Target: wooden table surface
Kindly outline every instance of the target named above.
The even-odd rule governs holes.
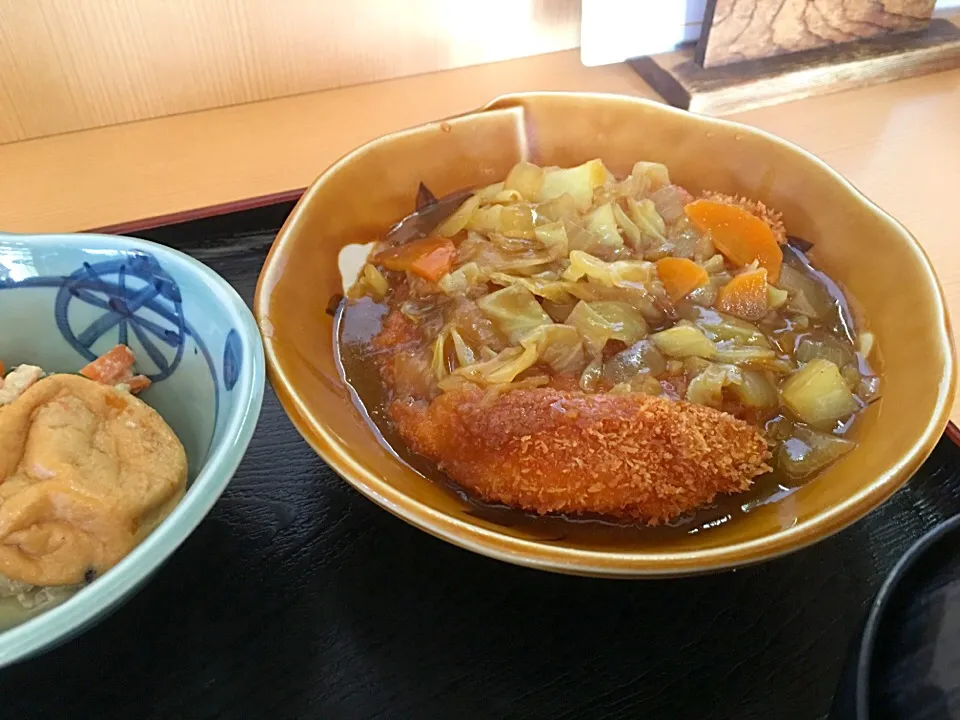
[[[338,157],[366,141],[390,131],[469,110],[503,93],[533,90],[578,90],[621,93],[656,98],[652,90],[625,64],[589,69],[579,63],[578,50],[122,125],[0,146],[0,230],[26,232],[76,231],[113,225],[302,188]],[[955,318],[960,316],[960,230],[956,219],[960,196],[960,76],[958,70],[741,113],[730,118],[771,131],[808,149],[844,174],[870,198],[903,222],[918,237],[935,264]],[[953,420],[960,424],[960,403],[954,409]]]

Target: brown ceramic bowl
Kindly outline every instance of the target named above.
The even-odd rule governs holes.
[[[324,172],[304,195],[281,230],[261,274],[255,306],[266,349],[270,377],[282,403],[299,431],[330,466],[367,497],[414,525],[455,544],[509,562],[566,573],[636,577],[689,574],[757,562],[810,544],[849,525],[891,496],[928,456],[946,426],[955,385],[954,352],[944,299],[931,265],[914,237],[816,157],[763,131],[628,97],[585,94],[525,94],[501,98],[478,111],[382,137],[350,153]],[[332,296],[343,291],[337,255],[345,245],[372,241],[412,210],[418,184],[425,183],[437,196],[501,179],[523,157],[541,165],[571,166],[599,156],[616,174],[628,174],[636,159],[665,162],[673,179],[695,192],[708,188],[757,198],[781,211],[791,233],[815,243],[818,263],[853,294],[869,319],[883,353],[884,397],[862,418],[859,448],[785,500],[760,507],[739,519],[697,534],[628,534],[596,544],[587,536],[531,532],[529,522],[507,526],[482,518],[452,489],[419,475],[382,446],[356,407],[334,361],[333,320],[323,312]]]

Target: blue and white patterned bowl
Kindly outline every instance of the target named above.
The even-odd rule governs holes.
[[[0,358],[9,368],[23,362],[38,365],[48,372],[73,372],[118,343],[128,344],[137,356],[137,369],[154,381],[141,398],[156,409],[175,431],[186,449],[189,466],[188,491],[173,513],[119,564],[66,602],[0,634],[0,667],[60,643],[86,629],[133,593],[200,523],[230,481],[250,441],[259,416],[264,387],[264,361],[261,341],[254,319],[241,298],[222,278],[197,260],[163,246],[131,238],[101,235],[0,235]]]

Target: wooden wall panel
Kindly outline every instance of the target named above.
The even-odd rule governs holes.
[[[355,0],[344,2],[336,0],[0,0],[0,143],[9,142],[118,123],[266,99],[573,48],[579,44],[580,0]]]

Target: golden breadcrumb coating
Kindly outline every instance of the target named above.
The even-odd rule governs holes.
[[[459,390],[442,395],[432,402],[401,400],[393,402],[390,412],[403,438],[413,450],[434,461],[458,484],[480,498],[540,513],[596,513],[659,524],[712,501],[717,494],[748,490],[754,477],[768,471],[769,449],[759,429],[715,409],[655,396],[591,394],[542,388],[505,392],[489,404],[480,390]]]

